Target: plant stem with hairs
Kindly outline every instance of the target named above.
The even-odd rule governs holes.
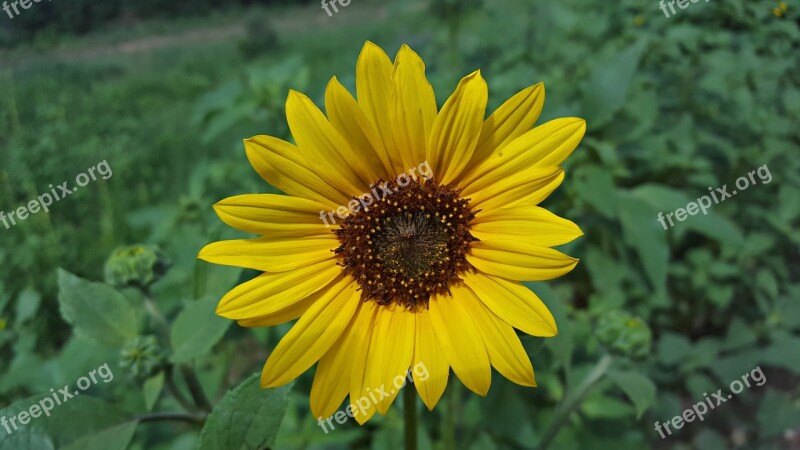
[[[611,363],[611,356],[606,353],[598,362],[577,388],[570,394],[567,397],[558,408],[555,417],[546,430],[537,448],[539,450],[546,450],[552,442],[561,428],[567,421],[572,413],[580,404],[584,398],[596,383],[601,380],[606,373]]]

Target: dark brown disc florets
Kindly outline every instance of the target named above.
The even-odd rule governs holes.
[[[450,283],[461,281],[459,274],[471,268],[465,256],[470,243],[477,240],[469,232],[468,224],[476,215],[469,209],[469,199],[459,198],[459,191],[438,184],[432,180],[422,180],[402,187],[395,183],[378,182],[387,189],[367,208],[347,217],[336,233],[342,245],[335,252],[344,258],[340,265],[359,282],[365,300],[374,300],[382,304],[397,302],[411,308],[421,305],[426,306],[431,295],[449,293]]]

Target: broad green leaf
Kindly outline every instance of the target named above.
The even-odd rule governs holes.
[[[712,337],[703,337],[692,344],[691,357],[683,363],[684,368],[690,369],[710,367],[715,365],[719,357],[720,350],[722,346],[722,341],[720,338]]]
[[[783,392],[772,388],[767,388],[766,392],[759,406],[756,415],[759,430],[761,435],[766,438],[775,438],[782,437],[786,431],[795,428],[800,421],[800,405],[794,400]]]
[[[667,219],[666,215],[680,208],[686,209],[690,202],[697,203],[699,197],[705,196],[707,192],[700,191],[692,198],[684,193],[662,185],[652,184],[643,184],[631,190],[632,195],[645,201],[658,211],[662,213],[664,222],[669,230],[673,230],[682,237],[684,230],[692,230],[718,242],[739,243],[743,238],[742,231],[730,220],[714,211],[713,200],[711,207],[706,209],[707,215],[700,210],[693,216],[688,216],[682,223],[673,216]],[[672,219],[672,225],[670,225],[669,219]],[[655,216],[653,220],[658,220]]]
[[[729,356],[722,356],[715,358],[713,363],[710,367],[716,378],[717,382],[722,383],[720,387],[725,385],[735,379],[739,379],[743,375],[750,372],[762,362],[763,350],[758,348],[749,348],[747,349],[740,349]]]
[[[213,297],[207,297],[202,299],[188,303],[178,316],[172,326],[171,336],[174,352],[171,358],[173,362],[179,363],[188,361],[207,353],[220,340],[231,325],[232,321],[218,316],[214,313],[216,307],[217,299]]]
[[[685,380],[686,388],[687,392],[691,395],[692,398],[702,398],[702,393],[715,392],[719,387],[719,383],[703,373],[699,371],[694,371],[687,376]]]
[[[49,441],[53,448],[68,450],[123,450],[127,448],[136,429],[137,421],[132,419],[132,415],[101,399],[85,395],[69,398],[60,404],[53,404],[48,416],[42,413],[40,408],[39,417],[30,417],[30,422],[12,433],[13,438],[20,442],[38,442],[46,449]],[[18,415],[21,411],[30,411],[31,406],[42,404],[47,405],[47,399],[51,399],[51,394],[29,397],[19,401],[0,411],[0,416],[10,417]],[[0,449],[5,450],[7,444],[4,440],[0,445]],[[40,447],[16,447],[37,449]]]
[[[590,275],[592,284],[595,289],[602,292],[619,292],[621,283],[626,277],[624,264],[620,263],[611,255],[595,246],[591,246],[585,253],[581,261],[586,267]]]
[[[669,249],[667,245],[665,231],[657,222],[655,213],[648,204],[630,195],[619,195],[619,218],[623,229],[625,242],[635,250],[643,266],[644,271],[651,284],[656,295],[663,299],[666,295],[667,264],[669,259]]]
[[[726,450],[730,447],[727,444],[725,437],[715,430],[709,429],[701,429],[693,441],[696,448],[707,450]]]
[[[164,372],[163,371],[145,380],[143,388],[145,407],[148,411],[151,411],[159,398],[163,389],[165,378]]]
[[[634,405],[636,411],[637,419],[640,418],[644,411],[652,404],[655,399],[656,393],[656,386],[649,378],[637,372],[611,370],[608,374],[609,378],[624,392]]]
[[[62,317],[72,325],[77,333],[111,345],[120,345],[138,334],[138,317],[135,311],[122,294],[112,287],[103,283],[91,282],[80,278],[60,268],[58,272],[59,295]]]
[[[16,326],[19,326],[34,316],[38,310],[41,302],[41,295],[31,287],[26,288],[18,295],[16,303],[16,317],[15,322]]]
[[[733,350],[748,346],[756,343],[758,338],[755,332],[741,319],[737,317],[733,319],[728,328],[726,336],[723,345],[723,350]]]
[[[624,106],[632,80],[635,74],[642,54],[647,44],[646,39],[640,39],[629,47],[617,53],[607,55],[595,61],[593,73],[583,87],[582,92],[583,110],[587,118],[587,122],[590,129],[596,129],[606,124],[613,118],[615,113]]]
[[[783,368],[796,374],[800,374],[800,344],[800,337],[783,332],[775,333],[772,344],[762,352],[762,361],[766,364],[777,367]]]
[[[618,196],[613,177],[605,170],[590,166],[584,168],[576,169],[576,172],[572,187],[581,199],[587,203],[593,209],[603,216],[610,219],[614,219],[617,214],[618,202]]]
[[[7,431],[0,427],[0,436],[4,436],[0,441],[0,450],[18,450],[22,449],[27,450],[55,450],[55,447],[51,439],[38,430],[34,430],[12,431],[12,435],[7,435]]]
[[[691,343],[685,336],[673,333],[667,332],[661,335],[657,344],[659,360],[665,364],[670,365],[676,364],[686,358],[691,352]]]
[[[583,413],[589,418],[608,419],[615,419],[626,422],[630,422],[630,417],[634,414],[630,404],[612,396],[607,395],[598,391],[590,393],[582,402],[580,408]]]
[[[136,429],[137,422],[131,421],[126,421],[121,423],[98,430],[95,433],[81,437],[69,445],[64,447],[63,450],[108,450],[117,449],[124,450],[128,447],[127,443],[121,446],[119,442],[130,442]],[[83,422],[77,422],[72,426],[81,426]]]
[[[243,450],[272,447],[279,429],[288,404],[288,395],[292,388],[293,383],[274,389],[260,389],[260,374],[254,374],[237,387],[229,392],[211,413],[202,432],[200,450]]]

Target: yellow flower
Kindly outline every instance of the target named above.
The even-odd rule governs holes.
[[[783,1],[781,1],[777,7],[773,8],[773,15],[777,17],[780,17],[784,16],[788,9],[788,5]]]
[[[544,103],[544,88],[541,83],[520,91],[485,119],[488,90],[479,70],[465,77],[439,110],[421,58],[406,45],[400,49],[393,64],[380,47],[367,41],[358,59],[356,75],[357,100],[334,78],[327,84],[324,115],[307,96],[291,90],[286,105],[287,121],[297,145],[269,136],[256,136],[245,141],[246,154],[259,176],[289,195],[255,194],[228,197],[214,206],[220,218],[228,225],[263,237],[212,243],[198,254],[208,262],[256,269],[265,273],[233,289],[220,300],[216,313],[247,327],[271,326],[300,318],[272,352],[263,368],[261,386],[274,387],[287,383],[318,363],[310,397],[314,417],[329,417],[349,394],[351,404],[364,397],[374,400],[354,413],[361,424],[377,413],[385,414],[397,394],[396,381],[414,367],[414,384],[424,403],[432,410],[442,395],[451,369],[468,388],[485,397],[491,384],[491,366],[508,379],[523,386],[536,386],[532,365],[514,329],[536,336],[556,336],[555,320],[543,302],[520,281],[554,279],[572,270],[579,261],[551,248],[571,241],[583,234],[575,224],[536,206],[561,184],[565,173],[559,166],[577,147],[585,131],[584,119],[560,118],[533,128]]]

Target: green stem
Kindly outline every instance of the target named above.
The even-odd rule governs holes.
[[[211,412],[213,407],[205,394],[194,370],[189,365],[181,365],[181,371],[189,389],[191,395],[196,405],[207,412]]]
[[[153,321],[154,325],[162,340],[162,345],[171,352],[172,350],[170,327],[167,321],[160,312],[148,288],[144,287],[140,289],[143,295],[145,307],[150,316]],[[200,409],[210,413],[213,407],[203,391],[202,386],[193,368],[185,364],[179,366],[192,398],[196,406]],[[171,389],[179,402],[183,404],[180,397],[179,390],[175,387],[173,382]],[[171,367],[168,371],[168,375],[172,374]]]
[[[561,428],[567,421],[572,412],[578,407],[585,396],[591,389],[606,373],[611,363],[611,358],[607,353],[598,362],[573,393],[567,397],[557,410],[555,417],[546,430],[537,448],[539,450],[546,450],[552,442]]]
[[[402,389],[404,400],[405,432],[405,450],[417,450],[417,425],[416,402],[416,391],[409,383]]]
[[[145,308],[152,320],[158,334],[161,339],[162,343],[166,348],[171,350],[170,326],[158,309],[155,303],[152,299],[147,289],[143,289],[144,302]]]
[[[445,450],[456,450],[456,437],[457,419],[459,410],[460,396],[460,383],[456,380],[452,380],[446,390],[447,409],[446,407],[444,428],[442,432],[443,436],[443,446]]]
[[[19,114],[16,101],[16,94],[13,74],[11,70],[5,69],[2,73],[2,84],[7,87],[7,96],[8,111],[10,118],[10,125],[8,137],[14,136],[19,131],[21,127],[20,125]]]
[[[168,364],[165,370],[165,379],[168,389],[173,396],[184,409],[188,411],[196,411],[197,407],[189,402],[177,386],[174,381],[174,367],[172,364]]]

